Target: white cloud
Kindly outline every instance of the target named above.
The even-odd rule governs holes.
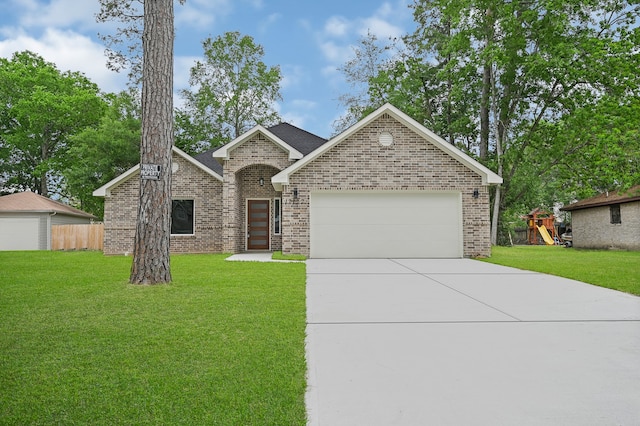
[[[392,38],[398,38],[405,34],[407,30],[402,26],[413,20],[406,0],[398,0],[394,3],[388,1],[381,4],[370,16],[358,17],[348,19],[342,16],[332,16],[325,23],[322,31],[318,35],[318,44],[326,60],[331,63],[339,66],[353,57],[353,49],[348,43],[355,44],[358,38],[365,37],[370,33],[382,41]]]
[[[188,0],[185,4],[176,6],[175,11],[175,24],[177,28],[183,25],[190,28],[203,29],[208,29],[215,24],[217,18],[223,17],[229,15],[233,10],[233,3],[229,0]]]
[[[334,64],[343,64],[353,56],[353,48],[349,45],[339,44],[333,41],[324,41],[320,43],[320,48],[325,58],[330,62]]]
[[[349,31],[350,23],[347,19],[341,16],[332,16],[326,21],[324,28],[324,32],[327,36],[332,37],[343,37],[347,35]]]
[[[405,32],[402,28],[393,24],[386,20],[374,16],[363,20],[361,23],[359,31],[359,35],[363,37],[370,33],[376,36],[380,40],[386,40],[390,38],[397,38],[402,36]]]
[[[46,61],[55,63],[60,71],[78,71],[84,74],[106,92],[116,92],[125,88],[127,78],[125,74],[119,74],[106,69],[106,58],[104,54],[104,47],[85,36],[72,31],[65,31],[54,29],[46,29],[40,38],[35,38],[22,33],[16,34],[11,38],[0,41],[0,57],[11,57],[14,52],[29,50],[43,57]]]
[[[19,24],[25,27],[47,27],[77,25],[87,28],[94,27],[98,25],[95,19],[87,20],[87,16],[94,18],[99,9],[99,3],[95,1],[59,0],[53,0],[46,4],[33,0],[13,0],[14,7],[20,12]]]
[[[202,57],[194,56],[174,56],[174,89],[177,90],[186,89],[190,87],[189,83],[190,71],[193,66],[194,66],[196,61],[201,61],[204,59]]]

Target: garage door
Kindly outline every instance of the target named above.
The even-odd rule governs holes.
[[[40,220],[35,216],[30,218],[0,218],[0,250],[39,250],[39,226]]]
[[[462,221],[461,194],[457,192],[388,192],[363,192],[347,191],[345,192],[315,192],[311,194],[310,209],[310,255],[314,258],[462,258]]]

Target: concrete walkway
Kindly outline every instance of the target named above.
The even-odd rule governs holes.
[[[307,326],[308,388],[306,399],[310,426],[441,425],[640,425],[640,298],[566,279],[468,260],[341,260],[307,260]]]
[[[236,261],[259,262],[302,262],[295,260],[280,260],[272,259],[273,253],[271,252],[246,252],[242,253],[234,254],[225,259],[227,261]]]

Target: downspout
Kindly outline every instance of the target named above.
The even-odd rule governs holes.
[[[51,239],[52,229],[52,222],[51,218],[57,214],[57,213],[58,212],[54,211],[49,214],[49,215],[47,219],[48,220],[47,227],[47,245],[46,250],[51,250],[52,243]]]

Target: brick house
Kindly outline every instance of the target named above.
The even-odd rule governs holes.
[[[269,128],[257,126],[226,145],[192,157],[174,147],[172,185],[173,210],[171,252],[224,252],[233,253],[255,250],[278,250],[315,257],[387,258],[414,257],[453,258],[490,255],[489,186],[503,182],[499,176],[451,145],[388,103],[341,134],[328,141],[290,125],[282,124]],[[105,254],[118,254],[132,251],[139,184],[139,167],[136,166],[95,191],[93,195],[105,197]]]
[[[640,184],[623,192],[616,191],[600,194],[594,197],[576,202],[562,208],[561,210],[571,212],[571,218],[573,246],[577,248],[640,250]]]

